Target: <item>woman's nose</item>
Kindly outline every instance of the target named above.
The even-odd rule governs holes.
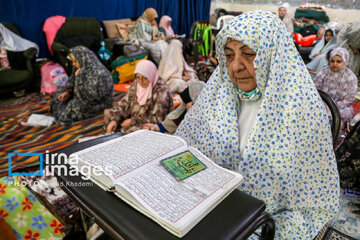
[[[245,65],[244,63],[245,59],[241,56],[237,56],[237,58],[236,56],[233,62],[233,70],[237,71],[241,71],[245,69]]]

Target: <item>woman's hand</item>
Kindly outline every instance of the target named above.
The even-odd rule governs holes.
[[[121,127],[128,128],[132,127],[131,126],[131,118],[125,120],[121,123]]]
[[[116,130],[117,126],[117,122],[113,120],[107,125],[107,132],[111,134]]]
[[[78,68],[75,73],[75,76],[77,76],[82,69],[83,68]]]
[[[188,81],[190,79],[190,75],[189,72],[185,71],[184,70],[182,78],[184,81]]]
[[[160,130],[158,125],[156,124],[148,123],[146,123],[142,125],[142,129],[152,130],[153,131],[157,131],[159,132]]]
[[[61,101],[67,101],[70,96],[71,95],[67,92],[65,92],[61,93],[58,97],[58,100]]]
[[[315,75],[316,77],[317,73],[315,71],[309,70],[309,73]]]
[[[322,54],[322,52],[317,52],[314,56],[316,57]]]
[[[188,112],[190,109],[194,104],[194,102],[190,101],[192,102],[188,102],[186,105],[186,108]]]

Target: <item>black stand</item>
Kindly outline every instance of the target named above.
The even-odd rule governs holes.
[[[164,240],[180,239],[167,231],[156,223],[124,202],[113,193],[105,191],[94,183],[82,180],[80,176],[66,176],[56,173],[60,185],[63,189],[79,206],[88,216],[92,217],[97,224],[112,238],[116,239],[151,240],[149,239]],[[189,232],[181,239],[208,239],[220,240],[231,239],[245,239],[255,232],[259,227],[262,227],[261,239],[274,239],[275,225],[274,221],[269,214],[265,212],[265,204],[261,201],[242,192],[236,189],[204,218]],[[68,155],[75,152],[86,148],[109,140],[123,135],[119,133],[73,145],[57,151],[59,153],[64,153]]]

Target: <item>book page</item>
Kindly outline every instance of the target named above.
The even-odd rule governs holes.
[[[165,134],[163,134],[147,130],[141,130],[97,145],[72,154],[77,156],[79,162],[93,166],[99,166],[103,169],[110,166],[113,175],[107,176],[114,180],[140,167],[153,161],[158,158],[165,157],[171,153],[180,151],[186,148],[186,143],[181,138]]]
[[[188,148],[199,160],[207,166],[207,169],[197,173],[181,181],[177,181],[160,163],[148,166],[139,173],[130,177],[126,177],[120,184],[120,189],[116,191],[121,193],[122,189],[126,190],[128,194],[126,194],[129,205],[135,204],[137,209],[142,209],[145,214],[156,221],[160,219],[169,229],[174,228],[187,232],[198,222],[235,188],[240,184],[242,177],[240,174],[222,168],[214,163],[201,153],[193,148]]]

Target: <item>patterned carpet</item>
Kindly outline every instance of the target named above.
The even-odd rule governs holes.
[[[70,127],[65,127],[54,124],[50,127],[30,126],[22,126],[20,122],[26,122],[29,116],[33,113],[50,115],[50,101],[48,97],[41,96],[40,94],[34,93],[18,99],[8,99],[0,101],[0,177],[8,174],[8,153],[12,152],[16,149],[19,153],[23,152],[28,153],[46,153],[46,150],[53,151],[70,145],[76,142],[81,137],[97,135],[103,132],[103,115],[75,123]],[[18,156],[13,158],[11,163],[12,167],[12,172],[17,171],[24,172],[22,169],[39,165],[38,157],[20,157]],[[117,101],[122,97],[118,96],[113,101]]]
[[[324,228],[323,228],[316,239],[317,240],[353,240],[355,239],[342,233],[330,227],[326,227]]]
[[[328,233],[323,236],[325,237],[320,239],[354,239],[360,240],[360,200],[353,197],[346,196],[342,193],[340,197],[340,208],[339,213],[334,219],[327,223],[327,226],[329,229]],[[335,238],[335,236],[340,236],[343,238]],[[329,236],[333,236],[333,238],[325,238]],[[335,230],[337,231],[332,231],[331,229]],[[346,235],[349,238],[345,238]]]

